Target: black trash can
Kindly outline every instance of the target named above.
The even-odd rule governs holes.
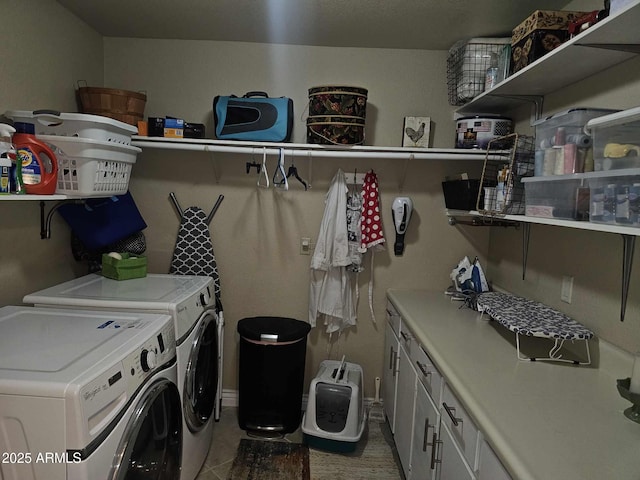
[[[311,327],[308,323],[290,318],[276,317],[253,317],[243,319],[238,322],[237,329],[240,336],[239,363],[239,402],[238,415],[240,428],[252,432],[284,434],[294,432],[300,425],[302,414],[302,401],[306,351],[306,339]]]

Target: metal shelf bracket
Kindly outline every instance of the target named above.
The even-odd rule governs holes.
[[[629,287],[631,275],[635,243],[636,236],[625,234],[621,234],[623,241],[622,283],[621,302],[620,321],[624,321],[628,296]]]
[[[40,235],[41,239],[51,239],[51,222],[54,214],[60,206],[69,203],[77,203],[82,204],[86,201],[83,199],[70,199],[66,200],[62,200],[55,204],[45,216],[45,201],[39,201],[40,211],[40,220],[41,230]]]
[[[525,280],[527,265],[529,245],[531,227],[531,223],[523,223],[522,227],[523,237],[523,243],[522,248],[523,246],[522,269],[522,280]]]

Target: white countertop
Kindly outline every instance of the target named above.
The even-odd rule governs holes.
[[[514,335],[495,322],[451,300],[442,291],[408,290],[390,289],[388,297],[441,372],[514,479],[560,480],[610,480],[640,480],[640,426],[625,417],[623,411],[632,405],[620,396],[616,387],[616,379],[630,376],[631,364],[625,353],[597,339],[591,341],[592,356],[595,360],[592,366],[576,366],[564,363],[519,361],[516,356]]]

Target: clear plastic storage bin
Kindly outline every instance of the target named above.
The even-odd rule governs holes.
[[[538,217],[555,218],[573,220],[587,220],[589,215],[589,189],[586,179],[583,174],[572,174],[547,177],[529,177],[521,179],[525,186],[525,215]]]
[[[581,173],[585,171],[592,171],[593,148],[593,140],[590,135],[585,132],[585,125],[592,119],[615,112],[617,110],[586,108],[572,108],[572,109],[560,112],[535,122],[536,148],[536,176],[564,175],[572,173]]]
[[[606,115],[590,120],[587,124],[586,129],[593,137],[594,171],[605,171],[640,167],[640,106],[630,109]]]
[[[640,227],[640,168],[633,169],[623,169],[604,172],[592,172],[584,175],[588,180],[590,191],[590,200],[589,217],[591,222],[617,224],[628,226]]]

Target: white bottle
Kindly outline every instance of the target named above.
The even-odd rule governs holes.
[[[497,54],[493,53],[491,55],[491,62],[489,67],[486,72],[485,81],[485,91],[492,89],[498,82],[498,59]]]

